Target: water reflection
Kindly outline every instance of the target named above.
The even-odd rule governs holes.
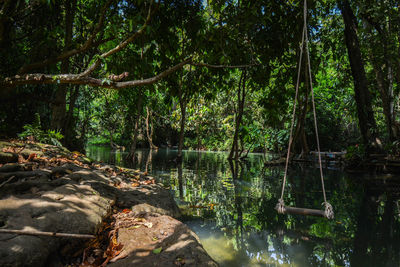
[[[278,167],[264,168],[262,155],[251,155],[246,163],[228,162],[226,153],[204,152],[184,152],[182,163],[175,162],[176,150],[138,151],[138,161],[134,164],[123,161],[124,153],[110,151],[104,148],[91,147],[87,150],[90,157],[100,160],[146,171],[170,188],[174,192],[177,202],[186,214],[186,222],[199,236],[208,253],[223,266],[396,266],[400,266],[400,224],[398,202],[400,195],[399,177],[383,176],[350,175],[335,169],[325,169],[327,197],[335,210],[335,220],[329,221],[323,218],[306,217],[277,214],[274,209],[280,190],[283,170]],[[285,203],[292,206],[315,208],[320,208],[323,201],[318,168],[300,165],[289,170],[285,199]]]

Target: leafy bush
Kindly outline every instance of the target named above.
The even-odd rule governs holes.
[[[265,139],[266,141],[265,146],[266,150],[270,152],[281,152],[286,149],[287,149],[289,137],[289,130],[287,129],[277,129],[269,128],[266,130]]]
[[[346,155],[346,159],[351,161],[355,161],[364,159],[365,155],[365,149],[364,145],[360,144],[357,144],[353,146],[349,146],[347,149]]]
[[[23,126],[24,131],[17,135],[22,139],[32,139],[39,142],[58,146],[62,146],[61,142],[60,141],[63,137],[63,136],[59,131],[51,130],[44,131],[41,127],[41,123],[39,114],[37,112],[35,115],[35,120],[33,124],[28,124]]]
[[[396,140],[397,141],[390,142],[385,148],[387,152],[391,155],[399,156],[400,154],[400,141]]]

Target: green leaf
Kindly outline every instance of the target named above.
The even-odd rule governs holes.
[[[155,254],[159,254],[162,250],[162,247],[160,247],[158,248],[153,250],[154,255]]]

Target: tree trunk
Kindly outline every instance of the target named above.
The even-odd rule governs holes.
[[[65,131],[66,104],[67,85],[62,84],[58,86],[55,97],[55,100],[52,106],[52,113],[51,128],[55,130],[59,130],[64,133]],[[76,8],[76,0],[70,1],[65,1],[66,8],[65,23],[65,34],[64,51],[68,51],[71,47],[72,37],[73,24]],[[69,59],[66,59],[61,62],[61,73],[69,73],[70,62]]]
[[[110,140],[110,145],[112,149],[116,149],[118,147],[114,144],[113,140],[113,137],[114,133],[113,129],[111,129],[109,130]]]
[[[244,108],[246,92],[245,90],[246,86],[246,71],[242,71],[241,77],[240,78],[238,87],[237,108],[237,113],[235,117],[235,131],[231,150],[228,158],[231,159],[235,158],[235,160],[239,160],[239,141],[238,143],[239,135],[239,131],[242,120],[242,119]]]
[[[158,149],[158,147],[154,145],[152,140],[153,130],[153,126],[151,124],[151,112],[147,106],[146,109],[146,118],[145,122],[146,126],[146,133],[149,145],[150,150],[154,149]]]
[[[4,0],[0,5],[0,46],[1,50],[4,49],[4,51],[12,45],[12,42],[10,42],[10,37],[12,33],[13,19],[9,14],[14,14],[17,12],[18,2],[14,0]]]
[[[148,175],[149,167],[149,166],[152,161],[152,150],[150,149],[148,153],[145,167],[145,175]]]
[[[180,161],[182,160],[182,152],[184,140],[185,121],[186,119],[186,109],[187,101],[184,95],[183,97],[181,91],[179,94],[179,103],[181,111],[180,130],[179,136],[178,151],[177,160]]]
[[[76,103],[76,101],[79,95],[79,86],[75,86],[71,89],[69,103],[69,108],[65,118],[64,127],[64,142],[67,148],[74,150],[80,150],[83,149],[76,144],[75,129],[75,125],[74,110]]]
[[[184,193],[184,188],[183,173],[183,169],[182,162],[178,162],[177,164],[178,178],[178,185],[179,197],[181,201],[183,201],[185,196]]]
[[[139,94],[139,98],[137,103],[137,107],[135,119],[134,130],[132,142],[129,156],[131,157],[132,161],[135,161],[135,155],[137,143],[137,138],[139,127],[139,122],[141,113],[142,105],[142,101],[143,99],[141,94]]]
[[[391,142],[395,140],[395,136],[396,134],[394,130],[394,104],[393,91],[391,87],[386,89],[385,83],[384,76],[374,57],[371,52],[371,59],[376,79],[378,90],[380,94],[382,102],[383,109],[387,130],[389,134],[389,138]]]
[[[354,15],[349,3],[348,0],[340,1],[340,7],[345,26],[344,34],[353,78],[356,104],[360,131],[367,153],[375,152],[381,150],[381,143],[377,136],[376,122],[375,121],[371,101],[371,95],[369,89],[364,67],[364,64],[361,53],[357,33],[357,27]]]
[[[376,57],[376,52],[370,46],[369,54],[376,80],[379,93],[380,93],[385,119],[387,130],[389,134],[390,143],[397,139],[397,131],[395,122],[394,107],[394,97],[393,93],[394,75],[393,67],[397,64],[391,60],[396,57],[393,53],[391,56],[389,47],[391,46],[389,39],[390,31],[390,25],[387,29],[385,25],[375,23],[371,17],[366,17],[366,21],[372,26],[368,27],[371,37],[371,42],[375,42],[375,39],[379,39],[382,50],[381,58]],[[378,35],[376,37],[373,31],[374,27]]]
[[[299,109],[296,127],[293,138],[293,146],[292,144],[293,153],[300,153],[301,156],[308,154],[310,150],[309,148],[305,131],[305,124],[308,107],[309,100],[310,86],[308,71],[307,65],[307,61],[304,61],[305,66],[304,67],[304,75],[305,85],[304,96],[303,98],[299,95],[297,100],[299,104]],[[299,142],[300,146],[296,146]]]

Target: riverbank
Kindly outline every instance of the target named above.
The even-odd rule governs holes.
[[[0,230],[18,230],[21,234],[0,233],[0,266],[63,266],[68,265],[97,266],[101,265],[120,266],[217,266],[200,244],[196,235],[184,224],[179,221],[180,212],[173,198],[167,190],[155,182],[153,178],[138,171],[93,162],[78,152],[71,152],[64,148],[30,142],[4,141],[0,143]],[[42,232],[77,235],[73,237],[40,236]],[[95,235],[91,239],[86,235]],[[25,235],[29,232],[34,235]]]

